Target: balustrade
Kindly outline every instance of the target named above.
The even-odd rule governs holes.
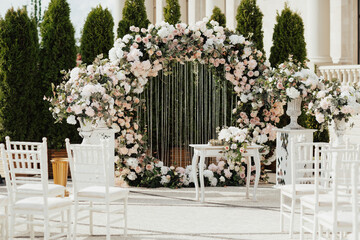
[[[360,65],[334,65],[332,66],[321,66],[319,67],[319,71],[324,78],[327,79],[331,79],[335,78],[339,80],[343,84],[350,85],[354,85],[359,83],[360,81]]]

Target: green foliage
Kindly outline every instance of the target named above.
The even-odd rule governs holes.
[[[52,95],[51,88],[51,83],[58,85],[62,80],[63,75],[59,72],[62,70],[68,70],[76,66],[76,62],[75,31],[70,19],[70,7],[66,0],[51,0],[47,10],[44,14],[43,22],[40,25],[41,38],[40,63],[42,85],[40,85],[43,93],[48,96]],[[51,148],[59,148],[64,147],[64,139],[67,137],[71,138],[72,142],[76,142],[80,140],[75,126],[71,126],[66,123],[58,124],[54,124],[55,118],[54,120],[49,110],[49,104],[44,101],[42,109],[43,118],[39,125],[44,136],[48,137],[48,142]]]
[[[304,35],[304,25],[302,19],[299,14],[291,11],[291,10],[286,3],[285,7],[282,11],[280,16],[278,12],[276,19],[277,22],[274,28],[273,39],[273,46],[271,47],[270,64],[274,67],[283,62],[288,60],[290,54],[292,58],[300,62],[304,62],[306,59],[306,45]]]
[[[82,59],[83,63],[91,64],[93,62],[97,55],[103,53],[104,58],[108,58],[108,52],[112,47],[114,43],[114,35],[113,31],[114,23],[113,18],[111,14],[108,9],[103,9],[100,5],[97,7],[92,9],[88,15],[83,29],[81,40],[81,49]]]
[[[117,31],[117,37],[120,38],[129,33],[130,33],[130,26],[133,26],[141,28],[147,28],[150,23],[151,22],[147,19],[147,15],[145,6],[144,1],[146,0],[126,0],[125,5],[122,12],[123,16],[123,18],[119,23]]]
[[[298,119],[298,123],[302,126],[308,129],[317,129],[317,130],[314,134],[314,142],[329,142],[329,132],[327,128],[320,132],[321,126],[316,120],[315,116],[310,115],[303,111],[301,115],[300,115]]]
[[[226,27],[226,19],[225,14],[222,13],[220,8],[218,7],[216,7],[214,8],[212,13],[213,13],[210,19],[211,20],[217,21],[218,22],[220,26],[225,27]]]
[[[263,44],[263,37],[262,22],[263,14],[260,9],[257,5],[255,0],[242,0],[237,10],[236,21],[237,19],[237,26],[236,30],[245,37],[250,36],[250,40],[255,44],[256,49],[260,50],[264,53]]]
[[[40,134],[37,130],[37,121],[41,118],[41,114],[38,110],[39,105],[42,104],[42,99],[41,92],[38,87],[40,84],[38,76],[38,62],[39,54],[38,35],[35,20],[29,18],[25,8],[17,10],[12,8],[7,11],[4,19],[0,19],[0,141],[4,141],[4,137],[8,135],[14,140],[27,141],[37,141],[41,139]]]
[[[42,21],[42,11],[41,6],[42,0],[31,0],[31,4],[33,7],[33,11],[30,16],[34,18],[37,25]]]
[[[178,0],[166,0],[167,5],[164,8],[164,20],[170,24],[174,25],[180,22],[181,13],[180,12],[180,6],[178,2]]]

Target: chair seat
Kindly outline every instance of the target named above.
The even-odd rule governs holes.
[[[42,197],[27,197],[29,198],[25,198],[18,201],[14,204],[14,209],[19,210],[29,210],[29,211],[33,210],[38,211],[42,211],[44,208],[44,198]],[[48,201],[48,208],[49,210],[53,210],[59,208],[63,208],[68,206],[71,207],[72,203],[71,199],[64,198],[50,197],[49,197],[47,201]]]
[[[353,214],[351,211],[339,211],[337,214],[337,225],[340,227],[347,227],[352,228]],[[319,221],[320,221],[329,225],[332,225],[334,222],[333,215],[332,211],[328,211],[324,212],[320,212],[318,215]],[[360,220],[360,216],[358,216],[358,221]]]
[[[319,203],[319,207],[331,207],[332,205],[332,200],[333,198],[332,193],[327,193],[329,194],[319,194],[318,203]],[[306,195],[302,197],[301,198],[301,202],[307,203],[308,204],[315,205],[316,201],[315,200],[315,196],[314,194],[312,195]],[[350,199],[346,197],[338,197],[338,203],[341,204],[348,204],[350,201]]]
[[[104,186],[90,186],[92,187],[87,187],[82,189],[78,191],[78,197],[93,198],[105,198],[106,191],[106,187]],[[115,199],[113,198],[119,199],[124,198],[128,196],[129,190],[127,189],[122,188],[118,187],[109,187],[109,195],[111,199]]]
[[[28,183],[18,187],[18,193],[25,194],[38,195],[42,195],[44,190],[43,189],[43,185],[40,183]],[[59,195],[64,194],[65,188],[64,186],[56,184],[48,184],[48,195],[54,197]]]
[[[313,184],[296,184],[295,187],[296,195],[307,194],[314,193],[315,191],[315,185]],[[291,184],[287,185],[285,185],[280,187],[281,191],[285,191],[283,192],[291,194],[293,193],[293,185]]]

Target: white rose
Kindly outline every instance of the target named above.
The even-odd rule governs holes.
[[[67,119],[67,123],[73,125],[77,124],[76,123],[76,119],[74,115],[70,115]]]
[[[224,176],[222,176],[219,178],[220,182],[225,182],[225,180]]]

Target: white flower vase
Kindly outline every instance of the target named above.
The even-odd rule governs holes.
[[[290,118],[290,124],[284,127],[286,129],[305,129],[297,123],[297,120],[298,118],[301,114],[301,107],[302,99],[303,98],[299,97],[295,99],[291,99],[287,104],[287,109],[286,113]]]
[[[335,145],[333,146],[338,146],[345,145],[344,137],[347,127],[347,125],[345,119],[340,119],[342,120],[336,119],[334,119],[332,123],[332,127],[334,131],[333,139],[331,139],[331,142]]]
[[[78,120],[80,124],[80,128],[78,129],[79,133],[79,134],[83,139],[82,143],[85,144],[90,144],[90,139],[93,132],[94,127],[91,121],[85,119],[79,118],[78,119]]]

